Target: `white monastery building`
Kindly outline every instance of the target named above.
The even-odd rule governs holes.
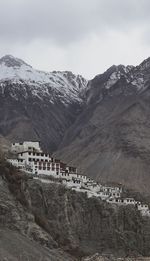
[[[88,198],[93,197],[100,198],[111,204],[122,205],[131,205],[139,210],[143,216],[147,216],[150,217],[150,212],[149,208],[147,204],[143,204],[134,200],[134,198],[123,198],[122,195],[123,190],[121,186],[108,186],[102,185],[98,183],[84,175],[82,175],[77,172],[77,168],[69,166],[59,160],[54,158],[48,153],[43,152],[38,141],[25,141],[21,143],[13,143],[10,150],[12,157],[8,159],[8,162],[23,171],[32,175],[34,179],[37,179],[44,183],[48,183],[47,184],[59,181],[65,186],[69,188],[78,192],[87,193]],[[55,181],[50,180],[50,176],[51,177],[55,178]]]
[[[30,151],[34,151],[34,150],[39,152],[43,152],[42,151],[41,149],[38,141],[32,142],[34,141],[25,141],[22,143],[13,143],[11,147],[11,151],[13,152],[17,152]]]
[[[22,143],[13,143],[10,151],[13,155],[13,157],[7,160],[11,163],[11,164],[28,173],[35,175],[42,175],[53,176],[56,178],[67,178],[67,180],[77,179],[78,180],[82,180],[84,183],[87,179],[87,177],[79,174],[78,175],[77,170],[75,167],[67,166],[67,164],[63,163],[59,160],[58,159],[54,159],[49,153],[44,153],[41,148],[39,142],[36,142],[26,141]]]

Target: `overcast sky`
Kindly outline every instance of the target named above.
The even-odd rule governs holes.
[[[102,72],[113,64],[131,64],[136,65],[146,58],[150,56],[150,0],[0,0],[0,57],[6,54],[10,54],[23,59],[34,67],[38,69],[50,71],[57,70],[70,70],[76,73],[80,74],[89,79]]]

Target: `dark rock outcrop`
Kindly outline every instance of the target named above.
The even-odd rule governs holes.
[[[0,260],[15,261],[23,261],[27,260],[31,261],[35,260],[52,261],[72,261],[75,259],[70,256],[59,248],[57,243],[48,232],[36,223],[34,215],[28,207],[28,192],[25,188],[28,179],[29,178],[18,172],[12,167],[8,165],[5,161],[0,161]]]
[[[97,253],[104,254],[112,254],[116,256],[136,255],[142,255],[146,256],[150,255],[150,219],[143,219],[139,212],[132,207],[116,207],[108,204],[95,198],[88,199],[85,194],[75,192],[68,190],[63,186],[58,184],[44,184],[39,181],[30,178],[23,174],[19,173],[7,164],[1,163],[0,168],[0,231],[1,235],[0,246],[0,253],[4,253],[6,257],[12,256],[14,259],[19,256],[22,248],[28,255],[28,260],[33,260],[40,251],[44,260],[65,260],[69,261],[74,260],[80,260],[80,258]],[[12,244],[8,243],[9,234],[12,239]],[[17,247],[18,241],[20,241],[20,248]],[[33,255],[31,255],[31,247],[33,247]]]

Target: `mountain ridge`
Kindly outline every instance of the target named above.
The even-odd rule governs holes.
[[[113,181],[123,183],[130,187],[143,192],[150,193],[149,189],[150,181],[148,174],[150,170],[149,162],[150,154],[149,146],[150,134],[149,135],[150,122],[148,117],[150,109],[149,105],[150,91],[150,76],[149,57],[137,67],[130,67],[129,71],[119,75],[115,74],[114,79],[109,79],[114,73],[115,66],[108,69],[104,74],[96,76],[90,83],[90,87],[87,92],[87,106],[67,132],[58,150],[55,155],[72,164],[76,165],[82,173],[86,174],[104,182]],[[109,88],[106,87],[109,82]]]
[[[1,113],[0,122],[0,133],[6,138],[11,141],[21,141],[25,139],[34,139],[41,140],[44,148],[50,151],[52,151],[56,149],[62,138],[66,129],[73,123],[75,119],[82,109],[84,101],[84,96],[83,91],[87,85],[87,81],[82,76],[76,75],[70,72],[55,72],[49,73],[36,70],[19,59],[8,55],[0,59],[0,98],[1,104],[0,109]]]
[[[1,78],[0,85],[0,133],[4,138],[10,141],[35,140],[41,140],[44,149],[51,152],[55,151],[55,155],[70,164],[76,165],[80,171],[93,177],[104,181],[116,181],[128,185],[137,190],[149,192],[150,179],[148,173],[150,170],[149,164],[150,142],[150,136],[149,132],[150,122],[148,117],[150,109],[149,103],[150,93],[150,57],[139,65],[135,66],[113,65],[102,74],[98,75],[89,81],[79,77],[70,72],[62,72],[44,73],[42,77],[51,77],[54,79],[48,79],[52,84],[45,82],[34,81],[31,77],[31,73],[37,71],[30,67],[30,71],[25,74],[28,80],[15,78],[21,72],[15,68],[15,74],[9,78]],[[5,68],[9,74],[9,67]],[[0,66],[0,75],[2,75],[2,71]]]

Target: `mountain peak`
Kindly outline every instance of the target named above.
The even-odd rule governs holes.
[[[2,64],[8,67],[22,67],[20,66],[25,65],[31,67],[31,66],[26,63],[22,60],[11,55],[6,55],[1,58],[0,59],[0,64]]]
[[[139,65],[140,67],[141,68],[145,70],[145,69],[149,69],[150,67],[150,57],[149,57],[146,59]]]

